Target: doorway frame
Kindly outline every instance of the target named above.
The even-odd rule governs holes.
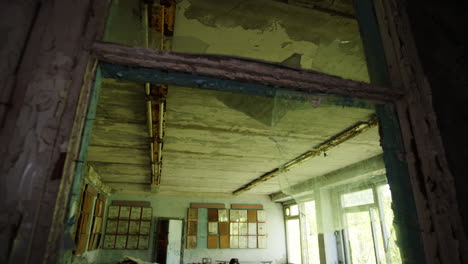
[[[158,217],[154,219],[155,223],[155,227],[156,227],[160,220],[181,220],[182,222],[181,244],[180,255],[180,264],[184,263],[183,262],[184,250],[184,238],[186,234],[186,222],[184,218],[170,217]],[[153,250],[153,261],[157,262],[156,261],[156,249],[155,247]],[[154,243],[153,242],[154,248],[156,245],[156,243]],[[154,241],[156,242],[156,238],[155,236]],[[155,232],[153,233],[156,233],[156,229]]]
[[[372,85],[351,81],[314,72],[261,61],[224,56],[180,54],[99,42],[99,34],[89,43],[83,44],[82,51],[89,54],[89,60],[80,60],[80,66],[85,72],[84,76],[74,76],[75,82],[82,82],[81,94],[75,118],[74,127],[70,136],[71,140],[56,205],[47,248],[46,257],[54,255],[62,233],[71,189],[82,135],[84,119],[88,110],[89,94],[94,81],[97,63],[123,64],[164,73],[179,75],[182,79],[188,75],[207,84],[218,85],[220,80],[225,83],[233,81],[244,83],[252,83],[261,86],[270,86],[296,90],[356,97],[384,104],[379,111],[379,119],[384,136],[383,147],[391,150],[385,156],[388,172],[396,177],[389,177],[390,187],[401,187],[400,200],[395,207],[403,213],[398,215],[407,226],[399,233],[409,236],[401,241],[414,255],[405,259],[405,263],[415,263],[423,257],[426,263],[463,263],[463,252],[468,252],[465,234],[458,210],[453,177],[450,171],[446,158],[430,97],[430,88],[418,59],[416,49],[403,3],[393,0],[365,0],[356,2],[357,11],[367,3],[367,11],[357,17],[363,32],[367,26],[372,25],[374,32],[370,39],[379,39],[374,43],[364,41],[368,58],[372,58],[372,49],[379,51],[374,44],[381,42],[385,60],[380,62],[380,66],[370,66],[379,69],[376,74],[382,74],[381,70],[385,68],[388,74],[389,83],[382,85]],[[99,0],[97,4],[90,6],[89,10],[105,18],[109,7],[102,8],[104,1]],[[102,21],[89,21],[88,31],[95,31],[94,27],[103,27]],[[416,245],[420,239],[425,250]],[[131,57],[120,51],[130,51]],[[407,201],[409,196],[415,201]],[[395,139],[386,141],[385,137]]]

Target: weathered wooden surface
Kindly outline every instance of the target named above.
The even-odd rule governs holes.
[[[468,258],[466,254],[468,250],[465,234],[458,209],[453,178],[446,159],[431,100],[431,88],[421,67],[410,28],[410,24],[403,3],[396,1],[387,1],[375,0],[376,13],[379,21],[381,34],[385,49],[392,86],[402,88],[406,95],[396,102],[397,109],[401,126],[417,209],[426,256],[426,263],[468,263]]]
[[[251,82],[276,87],[280,87],[309,92],[317,92],[364,98],[384,102],[393,100],[401,95],[400,92],[381,87],[377,87],[364,83],[346,80],[309,70],[301,70],[274,63],[248,59],[215,55],[180,54],[172,52],[147,49],[139,47],[133,47],[101,42],[93,44],[93,52],[100,61],[115,64],[156,69],[166,71],[190,74],[209,77],[213,77],[244,82]]]
[[[100,95],[98,99],[96,118],[93,124],[91,138],[88,149],[88,154],[85,161],[92,165],[105,183],[115,182],[142,183],[150,183],[151,176],[150,145],[150,141],[146,119],[146,98],[143,84],[128,82],[123,82],[110,79],[103,79],[100,86]]]
[[[56,236],[48,240],[53,220],[54,210],[60,179],[51,180],[52,172],[61,165],[57,163],[62,152],[66,152],[73,123],[76,108],[88,59],[88,53],[83,48],[93,40],[96,32],[95,15],[100,14],[90,10],[89,1],[43,1],[33,28],[28,38],[28,42],[18,71],[10,108],[0,137],[2,162],[1,166],[2,176],[1,193],[5,195],[9,207],[14,209],[21,217],[10,259],[10,263],[37,263],[42,261],[46,253],[45,244],[53,248],[51,258],[45,263],[55,263],[55,258],[58,251],[57,242],[62,232],[63,214],[55,214],[60,218],[55,222]],[[67,193],[59,201],[63,213],[67,207]],[[87,25],[93,30],[83,34]],[[9,16],[2,16],[5,22]],[[73,175],[67,175],[71,180]],[[60,173],[54,177],[61,177]]]

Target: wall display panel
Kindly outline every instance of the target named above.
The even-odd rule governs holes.
[[[113,204],[108,207],[108,215],[106,225],[103,247],[105,249],[130,249],[135,250],[140,249],[148,249],[149,236],[151,228],[152,212],[152,208],[148,206],[149,202],[127,202],[123,201],[115,202],[114,200]]]
[[[239,222],[247,222],[248,218],[247,214],[247,210],[238,210],[239,218]]]
[[[230,238],[230,248],[234,249],[239,248],[239,236],[231,235]]]
[[[129,234],[138,234],[140,229],[140,221],[130,221],[129,228]]]
[[[149,245],[148,246],[149,242],[149,236],[145,236],[141,235],[139,236],[138,249],[147,249]]]
[[[208,235],[207,246],[208,249],[213,249],[218,248],[218,236],[216,235]]]
[[[239,236],[239,247],[240,249],[244,249],[248,248],[248,236]]]
[[[108,213],[108,219],[116,219],[120,216],[119,215],[120,206],[109,206]]]
[[[121,206],[120,208],[119,219],[129,219],[130,215],[130,213],[131,207],[125,206]]]
[[[239,223],[230,223],[230,235],[239,235]]]
[[[263,249],[267,248],[267,237],[265,236],[258,236],[258,248],[262,248]]]
[[[141,221],[140,224],[140,230],[139,234],[144,235],[148,235],[150,232],[151,222],[149,221]]]
[[[266,212],[263,210],[257,210],[257,221],[260,222],[266,222]]]
[[[143,207],[142,210],[142,215],[141,219],[144,220],[151,221],[152,219],[152,208],[148,207]]]
[[[220,222],[219,225],[219,231],[220,235],[221,235],[229,236],[229,222]]]
[[[231,237],[230,242],[230,248],[266,248],[266,237],[267,233],[266,228],[266,215],[262,205],[233,205],[230,207],[235,208],[229,211],[230,220],[229,233]]]
[[[117,230],[118,220],[109,220],[107,221],[106,232],[108,234],[116,234],[117,232]]]
[[[257,224],[255,223],[248,223],[248,235],[251,236],[256,236],[257,234]]]
[[[118,225],[117,234],[126,234],[128,233],[129,225],[129,221],[125,220],[119,220]]]
[[[248,222],[257,222],[257,210],[248,210],[247,213]]]
[[[248,235],[248,224],[246,223],[239,223],[239,235]]]
[[[209,222],[208,225],[208,234],[211,235],[217,235],[218,233],[218,222]]]
[[[218,220],[218,209],[209,208],[208,211],[208,221],[211,222],[217,222]]]
[[[141,219],[141,215],[142,209],[141,207],[132,207],[131,210],[130,219],[133,220],[137,220]]]
[[[193,249],[197,248],[197,244],[198,226],[198,208],[188,208],[187,215],[187,227],[186,248],[189,249]]]
[[[230,248],[230,239],[229,235],[221,235],[220,238],[220,248]]]
[[[187,238],[187,248],[189,249],[193,249],[197,247],[197,237],[194,235],[188,235]]]
[[[191,249],[200,247],[197,243],[200,235],[206,234],[206,248],[211,249],[225,248],[238,249],[244,249],[267,248],[266,214],[262,205],[236,205],[238,208],[231,209],[207,207],[207,212],[200,215],[199,208],[206,208],[201,206],[207,204],[196,204],[200,206],[196,208],[189,208],[187,215],[187,233],[186,248]],[[199,222],[206,226],[200,230],[206,230],[204,234],[199,233]]]
[[[219,209],[218,212],[218,221],[221,222],[228,222],[229,220],[228,214],[228,210],[226,209]]]
[[[233,210],[231,209],[229,213],[230,217],[230,221],[233,222],[239,222],[239,211],[237,210]]]
[[[118,249],[125,249],[127,244],[127,236],[125,235],[117,235],[116,237],[116,241],[115,248]]]
[[[115,242],[116,236],[114,235],[106,235],[104,241],[103,247],[106,248],[114,248],[115,244]]]
[[[248,248],[257,248],[257,236],[248,236]]]
[[[138,243],[139,237],[136,235],[130,235],[129,237],[128,235],[127,248],[130,249],[137,249],[138,247]]]
[[[188,235],[197,235],[197,233],[198,223],[196,222],[188,222],[188,232],[187,230]]]

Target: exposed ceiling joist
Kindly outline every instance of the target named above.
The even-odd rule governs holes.
[[[280,64],[258,60],[242,58],[235,58],[221,55],[187,54],[155,50],[138,47],[132,47],[116,44],[101,42],[95,42],[92,47],[93,53],[102,63],[104,76],[119,79],[125,78],[134,81],[150,81],[156,83],[162,83],[210,89],[209,81],[202,78],[217,78],[221,80],[236,81],[236,84],[229,84],[246,90],[249,82],[260,86],[255,88],[270,89],[276,87],[289,88],[298,91],[310,93],[316,92],[344,96],[350,96],[354,98],[363,98],[383,103],[389,102],[401,96],[401,92],[396,90],[360,82],[347,80],[310,70],[298,69]],[[218,82],[219,85],[230,86],[226,83]],[[171,73],[181,74],[174,78]],[[119,67],[114,65],[127,65],[124,67]],[[129,58],[128,54],[136,54]],[[130,67],[138,67],[137,71]],[[104,63],[114,64],[109,65]]]

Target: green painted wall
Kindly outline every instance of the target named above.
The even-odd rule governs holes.
[[[164,196],[152,194],[115,194],[110,196],[110,201],[116,200],[135,201],[150,201],[153,208],[153,219],[155,220],[159,217],[187,219],[187,210],[191,203],[224,203],[228,209],[231,204],[262,204],[267,214],[267,220],[268,240],[267,249],[206,249],[206,226],[199,226],[199,244],[197,249],[185,249],[185,241],[184,239],[183,259],[183,263],[202,262],[202,258],[210,257],[213,260],[229,260],[232,258],[237,258],[241,261],[252,261],[271,260],[274,264],[285,263],[286,259],[286,252],[284,226],[282,208],[280,204],[271,202],[268,196],[255,196],[250,198],[240,197],[213,197],[199,196],[195,197],[185,196]],[[154,261],[154,237],[150,240],[150,249],[146,250],[122,250],[102,249],[99,254],[98,263],[108,263],[121,260],[125,256],[131,256],[139,258],[146,261]],[[150,231],[154,235],[154,220]],[[202,215],[205,211],[201,210]]]

